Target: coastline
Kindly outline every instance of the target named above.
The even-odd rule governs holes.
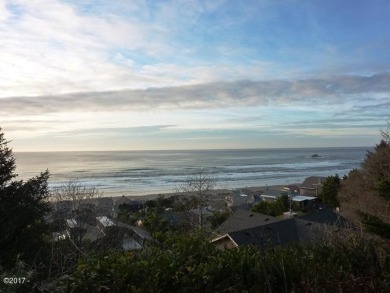
[[[111,198],[115,201],[121,198],[126,198],[132,200],[143,200],[141,201],[153,200],[161,196],[165,197],[165,198],[176,195],[185,195],[183,194],[179,194],[176,192],[166,192],[164,193],[154,193],[142,195],[129,195],[107,196],[101,196],[107,198]],[[255,193],[258,193],[268,189],[279,190],[285,187],[286,185],[268,185],[264,186],[256,186],[248,187],[234,188],[237,190],[248,190]],[[216,189],[208,191],[209,195],[209,199],[213,199],[220,198],[222,194],[232,193],[233,189]]]
[[[215,201],[219,200],[224,197],[233,193],[233,190],[244,190],[248,191],[252,193],[260,193],[267,189],[276,190],[280,190],[284,188],[288,184],[282,185],[273,185],[257,186],[236,188],[232,189],[220,188],[207,191],[208,195],[208,199],[211,201]],[[163,192],[159,193],[152,193],[136,195],[109,195],[104,194],[100,197],[92,198],[92,200],[100,198],[110,198],[115,202],[120,199],[125,198],[130,200],[139,201],[143,201],[154,200],[160,197],[168,198],[176,195],[181,196],[185,196],[185,193],[171,192]],[[51,197],[49,201],[53,203],[57,201]]]

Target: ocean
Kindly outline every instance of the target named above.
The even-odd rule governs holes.
[[[50,188],[58,187],[70,180],[76,180],[85,186],[98,188],[105,196],[136,195],[154,194],[171,192],[190,175],[200,170],[207,172],[216,180],[216,188],[238,188],[258,186],[300,183],[308,176],[328,176],[337,174],[342,176],[355,168],[359,168],[369,147],[351,147],[349,148],[311,148],[289,149],[254,149],[232,150],[193,150],[171,151],[127,151],[83,152],[60,152],[14,153],[16,160],[18,179],[24,180],[37,175],[42,171],[49,169],[51,176],[49,183]],[[319,154],[318,158],[313,158],[312,154]]]

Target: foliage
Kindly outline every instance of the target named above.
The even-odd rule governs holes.
[[[208,218],[209,223],[210,222],[212,230],[213,229],[214,229],[224,222],[231,214],[229,211],[215,211],[212,216]]]
[[[361,169],[351,171],[339,194],[342,205],[342,211],[346,216],[367,231],[372,233],[385,239],[390,239],[390,139],[390,123],[387,131],[381,131],[383,139],[375,147],[374,151],[368,151]]]
[[[183,236],[170,234],[163,244],[154,244],[141,251],[102,255],[82,260],[79,264],[72,278],[71,285],[73,292],[100,292],[105,291],[118,292],[306,292],[385,292],[390,289],[390,269],[389,262],[379,256],[378,251],[360,236],[348,236],[342,241],[304,247],[299,245],[275,248],[272,250],[262,251],[252,247],[241,247],[240,249],[222,250],[217,249],[200,234]]]
[[[129,210],[127,207],[129,205],[123,204],[122,203],[119,207],[117,218],[120,222],[126,223],[131,225],[135,225],[134,224],[140,217],[137,216],[139,215],[138,213],[134,213],[130,211]]]
[[[277,216],[281,215],[289,209],[289,200],[287,195],[283,195],[273,202],[262,201],[254,206],[252,209],[252,211],[272,216]]]
[[[341,187],[341,181],[338,175],[336,174],[335,176],[331,176],[327,177],[323,184],[321,193],[319,194],[319,198],[320,198],[322,202],[332,207],[337,207],[339,204],[337,195]]]
[[[163,234],[169,231],[170,227],[168,220],[164,215],[153,211],[148,213],[148,214],[144,219],[144,224],[146,228],[147,228],[156,239],[161,240],[161,237],[163,237]]]
[[[359,211],[359,214],[361,218],[362,223],[368,232],[370,232],[381,236],[385,238],[390,239],[390,224],[388,223],[383,222],[379,217],[371,214]]]
[[[160,211],[164,210],[167,208],[174,208],[176,199],[178,198],[176,196],[164,197],[163,195],[159,195],[156,199],[152,200],[149,200],[145,202],[145,206],[149,208],[155,208],[159,210]]]
[[[49,172],[46,171],[35,177],[26,181],[10,181],[17,175],[14,173],[15,163],[12,152],[7,146],[7,141],[5,141],[2,133],[0,133],[0,236],[0,265],[6,268],[12,268],[17,261],[23,261],[31,265],[44,245],[48,229],[44,217],[50,210],[47,200],[49,195],[47,182],[49,177]]]
[[[11,179],[17,176],[18,175],[14,173],[15,167],[16,169],[15,160],[12,153],[12,149],[8,148],[8,141],[6,141],[4,137],[4,133],[1,132],[1,127],[0,130],[0,187],[4,187]]]

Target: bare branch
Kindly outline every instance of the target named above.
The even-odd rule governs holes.
[[[212,190],[214,190],[216,183],[215,178],[213,177],[203,169],[202,169],[190,175],[188,175],[184,181],[176,187],[176,192],[182,194],[181,200],[186,202],[187,210],[191,211],[197,210],[199,217],[199,228],[202,229],[204,224],[204,210],[208,205],[208,196]]]

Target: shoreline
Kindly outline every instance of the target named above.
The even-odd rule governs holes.
[[[219,188],[207,191],[209,199],[212,201],[218,200],[228,195],[232,194],[234,190],[246,190],[254,193],[258,193],[268,189],[275,190],[279,190],[290,184],[284,185],[278,184],[276,185],[267,185],[259,186],[243,187],[231,189],[223,188]],[[136,201],[136,200],[141,201],[155,200],[157,198],[161,196],[165,198],[176,195],[181,196],[185,196],[185,193],[173,192],[162,192],[160,193],[152,193],[136,195],[123,195],[125,194],[117,195],[107,195],[103,193],[103,195],[99,197],[93,198],[91,199],[106,198],[111,198],[115,202],[120,199],[124,198]],[[53,197],[48,200],[53,203],[57,202]]]
[[[248,190],[252,192],[259,192],[268,189],[279,190],[290,184],[284,185],[279,184],[277,185],[254,186],[248,187],[242,187],[231,189],[221,188],[208,191],[208,193],[209,193],[215,197],[224,193],[232,193],[234,189],[235,190]],[[153,200],[159,197],[159,196],[168,197],[176,195],[180,195],[179,193],[175,192],[165,192],[161,193],[153,193],[141,195],[128,195],[108,196],[104,196],[104,195],[101,197],[108,198],[113,198],[114,202],[120,198],[125,198],[133,200],[142,200],[146,201],[149,200]],[[183,195],[184,197],[184,194],[180,194]]]

